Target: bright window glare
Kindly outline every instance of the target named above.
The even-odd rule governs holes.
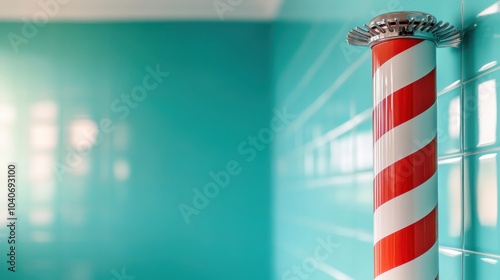
[[[2,104],[0,104],[0,125],[5,124],[10,124],[14,122],[16,117],[16,112],[14,107],[10,105]]]
[[[476,202],[480,225],[494,227],[497,225],[498,213],[498,190],[497,165],[496,154],[490,154],[479,157],[479,164],[477,188],[477,200]]]
[[[479,84],[478,89],[478,112],[479,132],[479,136],[478,147],[484,146],[492,144],[496,142],[497,114],[496,82],[496,80],[489,80]]]

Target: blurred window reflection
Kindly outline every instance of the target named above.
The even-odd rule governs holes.
[[[124,160],[116,160],[114,164],[114,176],[116,180],[120,181],[124,181],[128,179],[130,171],[130,169],[128,161]]]
[[[452,138],[457,138],[459,137],[460,129],[460,121],[461,117],[460,108],[460,97],[454,97],[450,102],[448,110],[448,122],[449,136]]]
[[[98,129],[97,124],[93,121],[87,118],[82,117],[73,121],[70,125],[69,130],[70,135],[69,136],[69,142],[70,146],[78,151],[85,150],[89,150],[96,142],[98,134]]]
[[[333,171],[340,171],[341,173],[345,173],[352,172],[354,168],[354,152],[353,148],[354,148],[353,140],[351,136],[346,136],[335,140],[331,142],[331,157],[332,167]]]
[[[478,112],[479,132],[479,136],[478,147],[492,144],[496,142],[497,113],[496,85],[496,80],[489,80],[479,84],[478,89]]]
[[[477,189],[477,199],[476,203],[477,207],[479,221],[482,226],[491,226],[493,227],[497,225],[498,205],[498,192],[497,185],[498,187],[497,174],[497,163],[496,154],[487,154],[479,157],[479,161]]]
[[[461,166],[458,164],[454,164],[449,173],[447,182],[448,184],[448,210],[449,215],[448,230],[449,235],[453,237],[457,237],[461,235],[462,221],[462,206],[461,204],[462,200],[461,177]],[[457,162],[462,158],[456,158]]]
[[[54,214],[51,205],[54,194],[54,187],[55,185],[53,167],[56,160],[55,153],[58,142],[59,129],[57,125],[58,107],[56,103],[52,101],[42,101],[33,104],[30,109],[29,136],[29,146],[31,150],[31,156],[29,164],[29,177],[31,184],[32,205],[35,210],[32,210],[29,217],[30,224],[36,228],[31,235],[32,241],[41,243],[48,242],[52,242],[53,238],[51,233],[47,231],[41,231],[39,227],[50,227],[54,221]]]
[[[13,106],[5,104],[0,104],[0,126],[12,124],[15,120],[16,116],[15,108]]]
[[[54,155],[57,145],[58,133],[58,129],[56,125],[56,121],[58,112],[56,103],[52,101],[43,101],[32,104],[30,111],[30,128],[29,132],[30,146],[32,153],[30,164],[29,177],[32,182],[34,187],[36,188],[38,184],[42,184],[53,181],[53,172],[52,167],[55,160]]]
[[[366,132],[361,132],[357,134],[356,139],[356,168],[359,170],[363,170],[371,168],[373,165],[372,137],[371,131],[364,131]]]

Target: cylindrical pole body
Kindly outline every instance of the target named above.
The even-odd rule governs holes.
[[[376,43],[373,47],[373,100],[374,104],[373,119],[374,157],[374,276],[375,280],[438,280],[438,267],[437,164],[436,80],[436,46],[433,41],[409,38],[397,38]]]

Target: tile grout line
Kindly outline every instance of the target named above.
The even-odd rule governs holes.
[[[469,152],[464,152],[463,151],[462,156],[467,157],[467,156],[476,155],[484,153],[492,153],[499,152],[500,150],[500,145],[499,147],[495,147],[483,149],[475,151]]]

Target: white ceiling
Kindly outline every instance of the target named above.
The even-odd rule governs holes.
[[[31,19],[35,16],[46,17],[51,21],[103,21],[126,20],[265,20],[272,19],[277,13],[281,0],[0,0],[0,20],[14,20]],[[43,7],[42,3],[58,3],[49,9]],[[218,14],[215,5],[221,7]],[[227,11],[223,12],[223,7],[227,7]]]

